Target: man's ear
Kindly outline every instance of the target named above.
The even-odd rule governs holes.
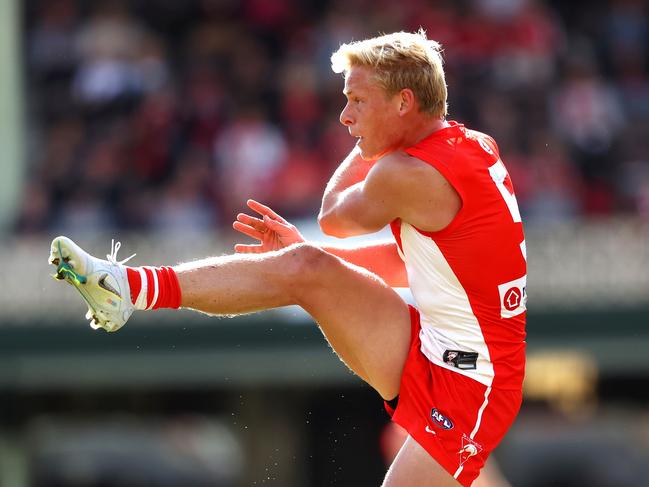
[[[415,109],[416,105],[416,101],[414,93],[410,88],[405,88],[399,91],[399,97],[400,104],[399,109],[399,114],[402,116],[406,114]]]

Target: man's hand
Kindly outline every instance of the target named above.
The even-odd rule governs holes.
[[[291,224],[268,207],[250,198],[247,202],[248,207],[260,215],[261,218],[251,216],[243,213],[237,214],[237,219],[233,224],[234,229],[260,242],[257,244],[236,244],[233,249],[239,253],[261,253],[271,251],[278,250],[293,244],[304,242],[304,238],[295,226]]]

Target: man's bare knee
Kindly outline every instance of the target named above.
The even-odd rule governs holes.
[[[286,293],[290,295],[297,304],[304,302],[308,295],[321,287],[333,284],[328,276],[331,270],[341,263],[338,259],[315,245],[308,243],[299,243],[285,249],[281,270],[284,277],[283,282]]]

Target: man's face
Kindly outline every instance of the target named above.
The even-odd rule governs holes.
[[[402,137],[403,129],[399,113],[400,103],[400,95],[389,96],[372,78],[372,69],[365,67],[352,67],[347,74],[345,81],[344,93],[347,99],[347,103],[340,115],[340,122],[348,128],[350,135],[358,138],[357,144],[364,159],[376,159],[399,148]]]

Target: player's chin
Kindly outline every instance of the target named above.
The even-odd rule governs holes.
[[[366,161],[375,161],[377,160],[381,157],[387,153],[385,151],[371,150],[365,150],[361,148],[360,153],[361,158]]]
[[[373,150],[370,150],[370,148],[366,146],[361,145],[361,143],[358,143],[357,146],[359,149],[361,158],[364,160],[369,161],[377,159],[377,151]]]

